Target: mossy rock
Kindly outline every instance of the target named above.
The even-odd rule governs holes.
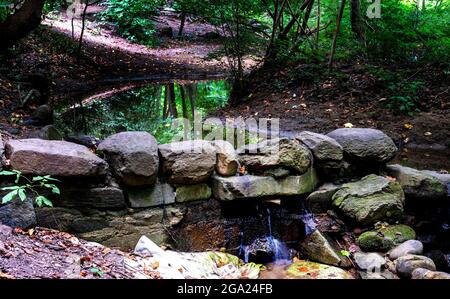
[[[404,195],[401,187],[399,184],[384,177],[371,174],[356,182],[344,184],[332,197],[332,203],[333,207],[346,217],[359,225],[370,225],[380,221],[394,220],[399,218],[403,214],[404,206]]]
[[[314,262],[304,261],[297,261],[286,268],[287,278],[302,279],[353,279],[353,276],[348,272],[340,268]]]
[[[410,227],[406,225],[392,225],[373,231],[365,232],[358,237],[358,243],[361,248],[366,251],[387,251],[400,244],[408,240],[412,240],[416,238],[416,234],[414,230]]]

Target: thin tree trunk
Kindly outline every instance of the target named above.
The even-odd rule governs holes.
[[[340,29],[341,21],[342,19],[345,6],[346,0],[341,0],[341,4],[338,15],[336,23],[336,27],[333,38],[331,51],[329,60],[328,64],[329,70],[332,70],[333,66],[333,62],[336,49],[337,36],[338,36]]]
[[[318,48],[319,40],[320,28],[321,10],[321,5],[320,0],[317,0],[317,24],[316,41],[316,48]]]
[[[180,25],[178,33],[178,37],[181,37],[183,35],[184,25],[185,27],[186,16],[186,12],[183,11],[181,14]]]
[[[168,108],[167,110],[168,104],[168,85],[166,85],[165,88],[164,100],[163,107],[163,119],[167,119],[168,113]]]
[[[365,37],[364,28],[362,20],[361,11],[361,7],[360,0],[351,0],[350,3],[351,26],[353,32],[357,37],[359,41],[364,43]]]
[[[86,0],[86,2],[85,6],[83,10],[82,17],[82,25],[79,40],[77,52],[78,60],[80,57],[81,52],[83,37],[85,29],[85,22],[87,9],[89,5],[89,0]]]
[[[171,117],[176,118],[178,117],[178,115],[176,107],[175,94],[174,84],[173,82],[168,84],[168,91],[167,95],[168,102],[168,106]]]
[[[194,91],[193,84],[189,84],[187,87],[189,102],[190,100],[190,104],[192,119],[194,119],[195,111],[195,95]]]
[[[187,108],[185,92],[184,87],[183,85],[179,85],[181,97],[182,105],[182,109],[183,117],[184,119],[188,119],[188,115]]]

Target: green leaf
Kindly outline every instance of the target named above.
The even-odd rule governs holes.
[[[53,207],[53,205],[51,201],[44,196],[38,196],[35,200],[37,205],[40,207],[42,207],[44,205],[51,207]]]
[[[22,202],[26,200],[27,196],[26,197],[25,189],[19,189],[18,192],[19,198],[20,198]]]
[[[22,188],[19,186],[7,186],[9,187],[4,187],[0,188],[0,190],[16,190]]]
[[[341,250],[340,252],[342,256],[349,257],[350,257],[350,253],[351,254],[349,251],[345,250]]]
[[[42,176],[36,176],[32,178],[32,181],[40,181],[44,179],[44,177]]]
[[[104,272],[97,268],[94,267],[89,270],[96,276],[102,277],[104,274]]]
[[[58,194],[60,194],[60,190],[56,185],[52,184],[44,184],[43,186],[47,188],[52,190],[52,193],[60,195]]]
[[[2,204],[3,204],[7,203],[11,201],[17,196],[18,190],[14,190],[5,195],[2,199]]]
[[[18,173],[11,171],[2,171],[1,170],[0,175],[6,175],[4,176],[11,175],[15,175]]]

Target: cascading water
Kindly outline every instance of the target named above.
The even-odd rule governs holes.
[[[309,235],[310,234],[315,230],[317,226],[314,220],[314,214],[305,206],[304,201],[301,201],[301,203],[300,218],[303,223],[305,227],[305,236]]]
[[[281,241],[274,237],[272,233],[272,221],[270,209],[267,209],[267,213],[268,233],[265,237],[258,238],[249,245],[245,245],[243,241],[243,233],[241,233],[241,242],[239,250],[239,255],[243,258],[245,263],[249,263],[251,256],[253,260],[261,260],[265,262],[273,262],[276,264],[282,264],[289,260],[290,260],[290,251],[288,247]]]
[[[280,263],[282,262],[290,259],[290,253],[288,248],[284,243],[277,239],[273,237],[272,232],[271,214],[270,209],[267,209],[268,217],[268,223],[269,235],[267,238],[270,244],[271,244],[272,250],[274,254],[274,262],[276,263]]]

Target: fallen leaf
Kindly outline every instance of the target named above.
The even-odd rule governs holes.
[[[351,123],[345,123],[344,126],[346,128],[352,128],[353,126],[353,124]]]

